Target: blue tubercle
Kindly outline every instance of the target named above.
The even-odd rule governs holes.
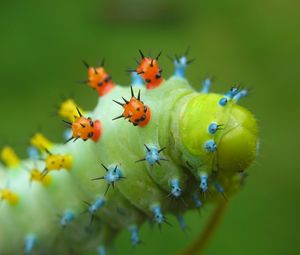
[[[70,211],[66,211],[63,215],[60,220],[60,224],[63,228],[65,227],[73,221],[74,221],[75,217],[75,213],[74,212],[69,210]]]
[[[96,199],[94,203],[89,206],[88,210],[91,214],[95,214],[100,208],[102,208],[105,203],[105,200],[103,198],[100,198]]]
[[[203,81],[202,86],[202,88],[201,93],[209,93],[210,88],[212,83],[212,79],[211,78],[207,78]]]
[[[209,152],[215,152],[217,150],[217,146],[215,142],[213,141],[215,140],[208,140],[205,144],[204,146],[206,151]]]
[[[107,168],[104,164],[101,164],[105,170],[106,171],[106,175],[92,179],[93,180],[105,180],[107,183],[107,188],[104,195],[107,193],[111,185],[114,189],[114,186],[115,182],[119,181],[124,178],[125,178],[123,175],[122,170],[118,165],[112,166],[112,165]]]
[[[149,147],[150,150],[147,150],[145,160],[146,158],[146,160],[150,165],[154,165],[155,163],[159,162],[160,158],[159,151],[158,153],[158,148],[154,146]]]
[[[215,189],[221,194],[223,195],[221,196],[223,196],[225,200],[227,200],[227,196],[226,196],[224,188],[223,188],[219,182],[215,182],[214,185]]]
[[[171,190],[171,194],[175,197],[177,198],[181,196],[182,192],[182,189],[180,187],[180,183],[178,179],[172,179],[170,182]]]
[[[154,221],[159,224],[162,224],[165,220],[164,216],[161,211],[161,209],[159,205],[156,205],[151,208],[153,209],[151,209],[154,215]]]
[[[200,190],[204,193],[208,191],[208,177],[206,173],[202,173],[201,175],[200,173]]]
[[[25,238],[24,247],[24,252],[25,254],[29,254],[32,253],[33,250],[35,246],[37,241],[36,236],[32,234],[28,234]]]
[[[31,160],[37,160],[41,157],[40,156],[38,149],[32,146],[30,146],[29,148],[28,146],[27,153],[28,155]]]
[[[104,177],[104,178],[108,184],[111,184],[117,181],[118,181],[124,177],[122,171],[121,172],[121,168],[118,167],[118,165],[114,166],[110,166],[108,169],[107,173]]]
[[[174,63],[175,68],[174,75],[175,76],[182,78],[185,78],[185,74],[186,70],[187,67],[189,62],[186,56],[183,56],[179,58],[175,58],[173,63]]]
[[[221,106],[225,106],[227,104],[228,100],[226,97],[222,97],[219,101],[219,105]]]
[[[141,242],[139,238],[138,229],[136,225],[133,225],[129,227],[129,230],[131,234],[130,239],[133,246],[135,246],[139,244],[141,243],[139,242]]]
[[[214,185],[214,186],[219,193],[224,193],[225,192],[223,187],[221,186],[219,182],[215,182]]]
[[[99,255],[106,255],[106,250],[104,246],[103,245],[99,245],[101,246],[98,246],[97,253]]]
[[[64,129],[63,136],[64,140],[66,140],[70,139],[70,136],[71,138],[73,134],[72,129],[68,128],[65,130]]]
[[[237,95],[240,91],[239,88],[235,87],[233,87],[226,93],[225,97],[226,95],[230,100],[234,98],[233,97]]]
[[[192,198],[195,204],[196,208],[200,209],[201,208],[203,204],[199,197],[198,193],[196,192],[194,193]]]
[[[219,100],[219,104],[220,106],[224,106],[228,103],[227,102],[231,100],[241,92],[239,88],[237,87],[233,87],[225,94],[226,95]]]
[[[215,134],[217,132],[218,128],[218,124],[214,122],[212,122],[208,127],[208,132],[211,134]]]
[[[248,91],[244,89],[245,90],[242,90],[236,94],[233,98],[233,100],[237,102],[238,101],[242,98],[247,96],[248,95]]]
[[[136,161],[136,162],[147,161],[152,167],[155,163],[156,164],[160,165],[160,161],[162,160],[167,161],[167,159],[161,157],[160,154],[166,147],[164,147],[160,149],[154,145],[148,145],[144,144],[146,151],[146,157]]]
[[[183,216],[184,215],[179,214],[181,215],[177,215],[176,217],[178,221],[179,225],[181,229],[181,230],[185,231],[187,229],[187,225]]]
[[[142,77],[138,74],[136,73],[138,72],[131,72],[131,83],[133,87],[142,87],[144,86],[144,82]]]

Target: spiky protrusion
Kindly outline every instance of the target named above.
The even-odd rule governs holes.
[[[75,103],[73,99],[68,99],[64,101],[60,104],[60,106],[58,110],[58,115],[63,118],[68,120],[68,121],[72,122],[77,118],[78,110],[82,113],[80,114],[84,114],[83,110]]]
[[[141,60],[137,69],[132,71],[135,72],[142,77],[146,84],[147,89],[153,89],[158,87],[163,81],[162,75],[162,70],[158,65],[158,60],[161,54],[161,52],[159,52],[157,56],[154,58],[149,57],[145,57],[141,50],[139,50],[139,52],[141,56]]]
[[[181,214],[180,214],[176,216],[177,220],[182,231],[185,231],[183,232],[187,231],[188,227],[186,223],[183,215]]]
[[[201,93],[207,94],[208,93],[209,93],[212,82],[212,78],[209,77],[205,79],[202,84],[202,88]]]
[[[20,164],[20,160],[18,156],[13,149],[9,146],[5,146],[1,151],[1,159],[5,164],[7,166],[11,168],[14,168],[19,166]]]
[[[45,160],[45,168],[42,173],[43,176],[45,177],[48,173],[50,171],[58,171],[63,169],[70,170],[72,170],[71,169],[73,165],[73,158],[72,156],[68,154],[64,155],[60,154],[53,154],[48,150],[46,150],[47,154],[47,156]]]
[[[165,222],[166,222],[165,216],[163,214],[161,210],[161,207],[158,205],[156,205],[151,208],[151,209],[153,213],[154,219],[154,221],[160,225]]]
[[[228,103],[227,102],[231,100],[241,92],[240,88],[238,87],[233,87],[225,94],[226,95],[219,100],[219,104],[220,106],[224,106]]]
[[[18,204],[19,200],[19,196],[14,192],[8,188],[2,188],[4,189],[0,189],[0,201],[2,200],[7,202],[10,205],[14,206]]]
[[[133,91],[133,87],[131,85],[131,97],[130,101],[126,100],[123,96],[122,98],[124,102],[124,103],[119,102],[115,100],[113,100],[114,102],[123,107],[124,111],[123,112],[120,116],[114,118],[113,120],[116,120],[122,118],[126,119],[130,122],[135,126],[143,127],[147,125],[150,120],[151,116],[151,112],[150,107],[145,105],[141,100],[140,95],[140,89],[136,98]]]
[[[129,227],[130,235],[131,233],[130,237],[131,243],[133,246],[136,246],[140,244],[141,242],[140,237],[139,239],[138,228],[136,225],[133,225]]]
[[[30,170],[29,169],[30,181],[31,182],[35,181],[40,183],[46,187],[49,186],[52,180],[51,176],[47,175],[45,177],[45,172],[43,175],[43,172],[36,168],[34,168]]]
[[[214,122],[210,123],[212,124],[209,124],[208,128],[208,132],[213,135],[219,130],[222,130],[224,125],[222,124],[218,124]]]
[[[105,180],[107,183],[107,187],[105,192],[104,195],[107,193],[111,185],[114,189],[115,182],[120,181],[120,180],[125,178],[123,175],[122,170],[118,165],[107,167],[103,164],[101,164],[105,170],[107,174],[101,177],[94,178],[91,180]]]
[[[44,149],[46,149],[50,150],[52,148],[53,144],[50,140],[45,137],[42,133],[38,132],[39,133],[34,134],[30,140],[30,144],[36,148],[40,151],[44,151]]]
[[[111,77],[106,71],[104,68],[104,60],[103,60],[100,67],[94,67],[90,66],[87,62],[83,61],[84,65],[85,65],[88,71],[88,79],[83,83],[87,83],[90,87],[98,91],[99,96],[103,96],[107,94],[109,92],[116,86]]]
[[[174,71],[174,76],[180,77],[181,78],[185,78],[186,76],[186,70],[189,64],[190,64],[196,59],[188,59],[189,48],[187,48],[186,52],[180,57],[179,58],[176,54],[174,58],[170,57],[169,56],[170,60],[174,63],[175,70]]]
[[[196,192],[192,195],[192,199],[194,203],[196,208],[198,209],[202,208],[203,204],[203,203],[200,198],[198,193]]]
[[[182,193],[182,189],[180,187],[180,183],[178,179],[173,179],[170,181],[171,191],[170,195],[171,195],[176,198],[179,198],[180,197]]]
[[[25,237],[24,244],[24,253],[27,255],[27,254],[31,254],[32,253],[35,246],[36,246],[37,240],[36,236],[33,234],[29,234]]]
[[[203,173],[200,174],[200,188],[201,192],[205,195],[208,191],[208,176],[207,174],[203,172]]]
[[[60,224],[62,228],[66,228],[69,224],[75,220],[75,213],[71,210],[66,210],[62,216],[61,216],[60,220]]]
[[[161,165],[160,161],[169,161],[166,159],[161,157],[160,153],[167,148],[165,147],[158,149],[156,146],[152,145],[147,146],[149,145],[144,144],[146,150],[146,154],[145,158],[143,158],[139,160],[135,161],[138,162],[147,161],[147,163],[148,163],[152,166],[155,164]]]
[[[80,138],[85,141],[89,140],[87,139],[91,139],[95,142],[99,142],[98,141],[101,136],[102,132],[101,122],[98,120],[93,121],[90,117],[86,118],[83,116],[79,109],[79,108],[76,107],[77,112],[79,116],[75,116],[75,121],[71,123],[72,122],[64,121],[64,122],[72,128],[72,136],[64,143],[66,143],[73,140],[74,142],[78,139]]]

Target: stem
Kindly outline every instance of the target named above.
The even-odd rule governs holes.
[[[217,228],[223,216],[228,202],[223,201],[218,204],[213,213],[213,214],[206,225],[205,228],[195,240],[184,250],[177,254],[178,255],[198,255],[202,254],[211,239]]]

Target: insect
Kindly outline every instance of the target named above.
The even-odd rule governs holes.
[[[134,72],[135,72],[143,78],[146,84],[148,90],[149,89],[153,89],[159,86],[163,81],[162,74],[162,70],[159,66],[158,64],[158,60],[162,52],[159,52],[157,56],[154,58],[149,57],[145,57],[141,50],[139,50],[139,52],[141,56],[141,61],[137,63],[139,64],[139,65],[136,70],[130,70]]]
[[[76,107],[78,115],[72,123],[67,121],[62,121],[69,125],[72,129],[72,136],[64,143],[74,140],[74,142],[78,139],[80,138],[85,141],[89,139],[91,139],[95,142],[97,142],[98,141],[100,137],[102,132],[101,127],[101,123],[99,120],[93,121],[90,117],[86,118],[83,116],[79,109],[79,108]]]
[[[23,254],[66,254],[71,248],[76,247],[75,254],[102,254],[121,230],[128,231],[133,246],[139,245],[144,238],[145,231],[139,231],[143,224],[150,220],[156,228],[164,228],[168,221],[165,216],[176,217],[183,231],[188,227],[183,218],[188,210],[204,208],[210,203],[226,202],[239,188],[250,164],[255,160],[258,144],[258,134],[256,121],[252,113],[238,104],[239,99],[247,95],[247,90],[234,87],[224,93],[209,93],[211,82],[206,80],[201,90],[195,90],[189,83],[185,73],[191,60],[184,56],[173,58],[174,70],[173,75],[167,79],[161,78],[162,70],[157,63],[161,53],[154,58],[147,57],[140,51],[141,59],[132,76],[132,86],[128,87],[115,85],[103,67],[104,62],[98,67],[93,67],[84,62],[88,70],[88,85],[98,91],[100,97],[94,110],[90,111],[92,118],[84,116],[80,108],[72,100],[65,101],[61,106],[60,116],[65,119],[69,129],[67,142],[79,140],[94,140],[83,145],[78,143],[61,144],[50,142],[40,134],[33,137],[31,144],[38,148],[38,160],[43,154],[45,166],[41,173],[39,165],[29,170],[29,180],[43,184],[28,186],[28,175],[22,167],[35,162],[36,158],[20,160],[10,148],[1,153],[5,166],[0,164],[0,187],[10,184],[9,189],[0,189],[0,199],[4,200],[0,207],[0,254],[20,254],[23,246]],[[53,239],[61,237],[62,228],[70,232],[63,237],[66,241],[53,245]],[[130,93],[131,99],[124,98],[125,93]],[[44,188],[51,177],[51,186]],[[132,124],[122,121],[114,121],[123,118]],[[63,173],[63,169],[70,170],[67,175]],[[99,161],[104,163],[99,170]],[[82,201],[87,201],[85,209]],[[91,219],[88,227],[86,219]],[[81,213],[84,209],[89,215]],[[59,222],[55,217],[60,214]],[[17,207],[9,206],[20,203]],[[55,174],[47,174],[55,170]],[[76,235],[71,234],[72,229]]]
[[[124,111],[121,115],[113,119],[114,120],[121,118],[128,119],[128,121],[132,123],[134,126],[138,126],[143,127],[147,125],[150,120],[151,116],[151,111],[149,106],[144,105],[143,101],[141,101],[140,96],[140,89],[137,97],[135,97],[132,86],[131,87],[131,97],[130,101],[129,101],[122,97],[124,101],[124,103],[119,102],[115,100],[113,100],[114,102],[123,107]]]
[[[112,77],[108,74],[104,68],[104,59],[99,67],[94,67],[90,66],[87,62],[83,61],[84,65],[86,66],[88,75],[88,79],[85,81],[90,87],[98,91],[99,96],[103,96],[105,95],[115,87],[115,83],[112,81]]]

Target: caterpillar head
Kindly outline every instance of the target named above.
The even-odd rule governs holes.
[[[183,117],[180,123],[180,134],[182,141],[184,154],[187,160],[194,161],[208,172],[212,171],[216,168],[224,173],[231,174],[243,171],[250,165],[255,158],[258,139],[257,136],[257,125],[254,116],[246,109],[236,104],[235,98],[233,94],[224,96],[216,94],[200,94],[192,99],[187,105],[183,114]],[[204,159],[204,162],[196,162],[198,158]]]

